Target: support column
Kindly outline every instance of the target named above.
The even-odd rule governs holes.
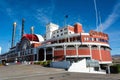
[[[64,55],[66,61],[66,45],[64,45]]]
[[[37,61],[39,61],[39,49],[37,49]]]
[[[44,61],[46,61],[46,48],[44,48]]]
[[[54,61],[54,47],[52,47],[52,61]]]
[[[57,40],[57,43],[59,43],[59,40]]]
[[[74,46],[76,47],[76,53],[77,57],[79,57],[78,52],[78,45]]]
[[[70,42],[70,38],[68,34],[68,42]]]
[[[108,74],[112,73],[110,71],[110,65],[107,66]]]
[[[33,57],[32,61],[35,61],[35,55],[36,53],[35,48],[32,48],[32,57]]]
[[[33,54],[34,58],[33,60],[36,61],[37,49],[38,48],[34,48],[33,52],[34,51],[33,53],[35,54]]]
[[[93,46],[89,45],[90,55],[92,60],[92,47]]]
[[[101,50],[101,46],[98,46],[99,51],[100,61],[102,61]]]

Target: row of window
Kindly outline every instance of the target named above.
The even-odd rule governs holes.
[[[53,34],[54,34],[65,31],[68,29],[66,28],[62,28],[64,29],[54,31]]]
[[[51,42],[52,44],[57,43],[61,43],[68,42],[72,42],[79,41],[80,42],[81,41],[80,36],[77,36],[75,37],[63,39],[58,40]]]
[[[81,37],[79,36],[75,36],[77,37],[73,37],[64,39],[54,41],[51,43],[59,43],[70,42],[74,42],[78,41],[81,42]],[[97,38],[90,38],[86,37],[85,36],[84,41],[94,41],[101,42],[108,43],[108,40]],[[59,37],[59,36],[60,35],[56,36]]]
[[[95,41],[100,42],[104,42],[108,43],[108,40],[103,39],[99,38],[92,38],[84,37],[84,41]]]
[[[54,35],[53,34],[53,38],[62,36],[68,34],[68,32],[65,32],[60,34]],[[69,32],[70,34],[72,33],[70,32]]]
[[[79,46],[78,49],[84,49],[89,50],[89,47],[87,46],[81,45],[83,46]],[[106,47],[101,47],[100,50],[103,50],[110,51],[110,48]],[[67,46],[67,49],[75,49],[75,46]],[[91,47],[92,50],[98,50],[100,49],[96,46],[97,47]],[[62,49],[65,47],[56,47],[55,50]]]

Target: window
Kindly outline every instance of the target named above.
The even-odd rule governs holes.
[[[64,28],[64,30],[67,30],[67,28]]]
[[[92,41],[94,41],[94,38],[92,38]]]
[[[92,38],[90,38],[90,41],[92,41]]]
[[[55,34],[55,32],[52,33]]]
[[[108,40],[106,40],[106,43],[108,43]]]
[[[85,36],[84,39],[85,42],[87,40]]]
[[[77,41],[78,41],[82,40],[80,38],[82,37],[78,36],[77,37]]]
[[[56,36],[59,37],[59,35]]]
[[[87,41],[90,39],[88,37],[84,37],[84,40]]]
[[[86,40],[88,41],[89,39],[87,36]]]
[[[97,41],[99,41],[97,37],[96,40]]]
[[[63,30],[60,30],[61,33]]]
[[[67,32],[64,32],[64,34],[67,34]]]
[[[94,41],[96,41],[96,38],[94,38]]]

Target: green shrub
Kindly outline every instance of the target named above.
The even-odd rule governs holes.
[[[1,63],[0,66],[3,66]]]
[[[111,72],[114,73],[120,73],[120,64],[115,64],[110,67],[111,68]]]
[[[51,62],[51,60],[47,60],[49,61],[42,61],[34,62],[35,65],[40,65],[45,67],[49,67],[49,66]]]
[[[120,72],[120,64],[116,64],[118,72],[119,74]]]

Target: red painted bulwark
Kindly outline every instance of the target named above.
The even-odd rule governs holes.
[[[100,62],[100,57],[99,50],[92,50],[92,59],[99,60]]]
[[[64,50],[55,50],[54,53],[54,57],[55,55],[54,60],[61,61],[59,60],[64,60]]]
[[[87,49],[78,49],[78,55],[90,55],[90,52],[89,48]]]
[[[74,49],[70,49],[72,50],[66,50],[66,55],[68,56],[72,56],[76,55],[76,50]]]
[[[101,50],[102,61],[112,61],[111,54],[110,56],[110,51],[105,50]]]

